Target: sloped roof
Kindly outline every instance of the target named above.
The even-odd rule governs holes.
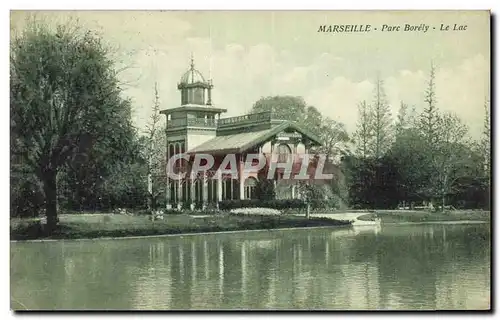
[[[211,153],[225,153],[234,152],[238,153],[243,152],[257,145],[266,141],[278,133],[286,129],[291,128],[301,133],[318,145],[322,145],[321,144],[318,138],[304,129],[292,122],[286,121],[280,125],[259,131],[251,132],[247,132],[230,135],[218,136],[192,149],[188,150],[188,153],[198,153],[202,152]]]

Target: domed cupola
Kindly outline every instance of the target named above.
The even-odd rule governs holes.
[[[190,69],[183,74],[178,85],[178,88],[181,92],[181,105],[211,105],[211,90],[213,87],[211,80],[206,81],[202,74],[196,69],[195,69],[193,56],[191,59],[191,64]],[[207,90],[207,98],[205,93]]]
[[[188,71],[184,73],[185,74],[181,77],[179,85],[188,85],[198,83],[206,83],[206,82],[203,76],[199,71],[194,68],[194,63],[193,63]]]

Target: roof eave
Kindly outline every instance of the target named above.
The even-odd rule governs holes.
[[[302,128],[294,123],[289,121],[286,121],[281,124],[273,128],[273,130],[259,138],[252,141],[241,147],[238,151],[241,153],[261,143],[266,141],[270,138],[275,135],[282,130],[291,127],[296,130],[300,132],[309,138],[314,144],[314,145],[321,146],[322,144],[316,136],[308,131]]]

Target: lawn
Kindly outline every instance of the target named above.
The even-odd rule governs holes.
[[[474,210],[462,210],[439,212],[416,211],[406,210],[381,210],[358,217],[359,220],[371,221],[378,217],[381,219],[382,223],[414,222],[452,221],[490,221],[491,215],[490,211]]]
[[[164,220],[151,221],[147,215],[94,214],[72,214],[70,215],[60,215],[60,223],[58,229],[50,236],[45,235],[38,221],[32,219],[11,221],[11,240],[42,239],[69,239],[138,236],[175,234],[246,230],[263,230],[268,229],[349,225],[349,222],[322,218],[315,218],[307,219],[303,217],[288,215],[251,215],[221,214],[205,216],[194,216],[185,214],[171,215],[166,215]]]

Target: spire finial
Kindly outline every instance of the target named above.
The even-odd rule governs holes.
[[[192,51],[191,54],[191,69],[194,70],[194,56]]]

